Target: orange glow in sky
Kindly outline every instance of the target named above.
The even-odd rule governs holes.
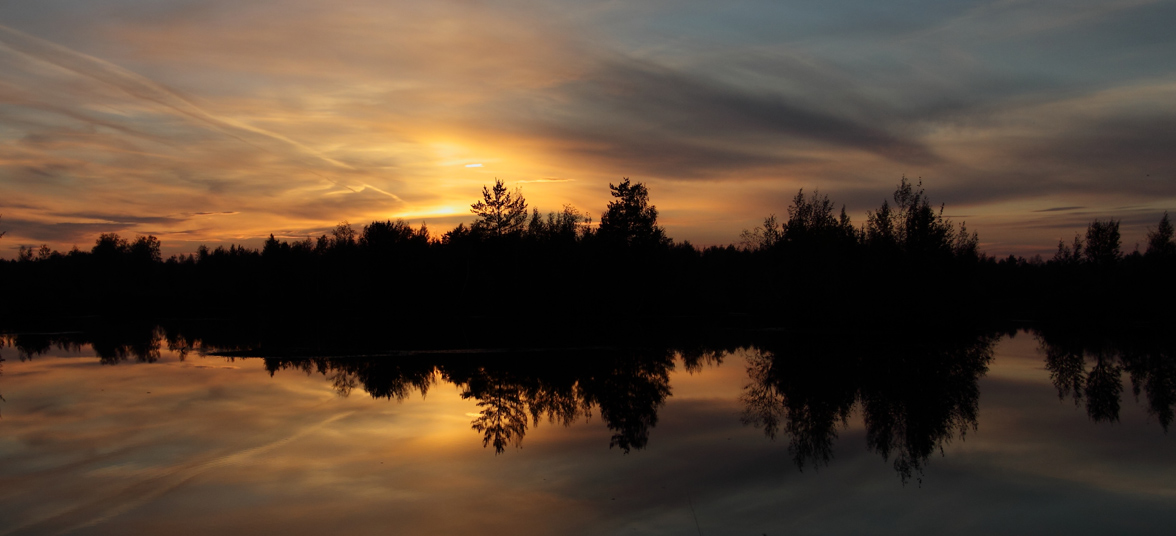
[[[0,218],[0,256],[11,258],[20,245],[88,248],[99,233],[152,234],[163,240],[165,254],[191,252],[200,244],[259,243],[270,234],[293,238],[317,236],[338,223],[404,218],[437,234],[472,218],[467,208],[495,178],[522,189],[531,206],[547,212],[569,204],[598,217],[609,198],[607,185],[624,177],[648,184],[669,236],[702,245],[731,243],[769,214],[783,215],[797,189],[826,193],[859,223],[891,193],[901,177],[921,178],[933,202],[946,203],[946,214],[980,233],[982,248],[995,255],[1045,253],[1096,218],[1121,218],[1127,252],[1167,210],[1176,211],[1176,66],[1176,40],[1162,23],[1175,9],[1168,2],[1007,3],[880,8],[864,1],[822,6],[761,2],[644,4],[580,1],[266,1],[249,3],[116,0],[56,1],[0,5]]]

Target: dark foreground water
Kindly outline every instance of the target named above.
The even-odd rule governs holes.
[[[823,356],[818,344],[797,353],[756,347],[703,352],[583,350],[573,354],[419,354],[314,360],[217,357],[158,344],[146,349],[95,349],[88,345],[47,345],[31,353],[4,342],[0,393],[0,534],[911,534],[1171,534],[1176,526],[1176,441],[1168,431],[1176,373],[1169,353],[1072,349],[1024,332],[928,349],[847,358],[853,351]]]

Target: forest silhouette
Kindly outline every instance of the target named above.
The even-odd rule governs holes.
[[[787,220],[766,217],[762,226],[744,232],[738,244],[703,248],[670,239],[658,222],[647,186],[626,180],[609,188],[613,197],[596,224],[574,206],[545,214],[529,208],[520,190],[509,192],[501,181],[483,189],[483,199],[470,205],[476,219],[437,236],[403,221],[376,221],[357,229],[346,222],[313,240],[289,241],[270,237],[260,250],[236,245],[162,259],[160,242],[150,235],[130,239],[103,233],[89,251],[21,248],[18,259],[0,262],[0,278],[10,283],[0,313],[4,326],[17,326],[42,319],[83,316],[231,318],[259,325],[319,326],[332,321],[411,333],[426,325],[441,331],[466,329],[503,335],[530,329],[572,337],[590,327],[616,331],[648,329],[693,320],[703,324],[770,327],[812,322],[846,325],[1067,320],[1094,322],[1111,319],[1154,322],[1172,317],[1176,244],[1167,213],[1148,237],[1146,251],[1123,254],[1117,220],[1092,221],[1085,235],[1061,243],[1052,259],[993,258],[978,250],[979,237],[944,217],[920,186],[902,178],[893,195],[858,226],[824,194],[799,192],[787,209]]]

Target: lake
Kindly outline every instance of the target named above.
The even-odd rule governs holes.
[[[895,339],[884,333],[778,333],[768,342],[719,348],[595,347],[568,349],[390,351],[340,355],[249,357],[249,350],[216,355],[222,348],[163,337],[122,345],[57,334],[9,335],[0,351],[0,534],[702,534],[1169,534],[1176,523],[1176,441],[1168,431],[1176,386],[1176,358],[1169,343],[1101,345],[1037,330]]]

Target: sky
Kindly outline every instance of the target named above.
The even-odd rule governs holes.
[[[0,257],[12,258],[20,245],[88,249],[100,232],[157,236],[167,254],[191,252],[200,244],[258,244],[270,234],[292,240],[318,235],[337,224],[401,218],[439,234],[473,217],[468,208],[496,178],[521,190],[531,206],[548,212],[569,204],[598,218],[610,198],[608,185],[625,177],[647,184],[669,236],[699,245],[730,244],[769,214],[783,215],[798,189],[825,193],[860,225],[904,177],[920,181],[945,215],[979,233],[982,249],[994,256],[1048,254],[1095,219],[1121,219],[1124,249],[1130,253],[1166,211],[1176,211],[1176,79],[1176,2],[1139,0],[977,1],[687,1],[259,0],[0,0],[0,232]]]

